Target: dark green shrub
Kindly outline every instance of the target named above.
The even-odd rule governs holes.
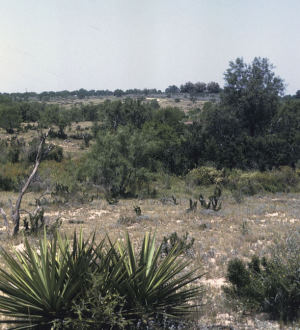
[[[143,138],[134,133],[127,127],[121,127],[115,132],[108,131],[105,135],[98,134],[96,144],[93,145],[91,153],[89,153],[86,165],[86,174],[93,183],[103,186],[109,199],[115,199],[119,197],[136,197],[139,192],[144,191],[149,185],[152,175],[148,169],[142,164],[146,161],[143,156],[145,149]]]
[[[57,146],[53,144],[45,144],[43,148],[43,152],[42,156],[43,160],[53,160],[59,162],[63,161],[63,148],[59,146]],[[36,158],[37,153],[38,145],[40,141],[38,138],[34,138],[29,144],[27,152],[27,160],[30,162],[34,162]]]
[[[7,191],[14,190],[15,185],[14,184],[14,183],[11,179],[4,177],[1,175],[0,176],[0,190]]]
[[[287,322],[300,319],[300,233],[296,232],[289,237],[283,245],[278,245],[270,258],[261,258],[254,256],[250,263],[246,264],[242,261],[238,259],[230,260],[227,272],[227,279],[230,283],[230,286],[225,287],[224,290],[228,297],[238,301],[243,305],[245,309],[255,312],[264,312],[269,313],[272,318],[281,320]]]
[[[59,146],[53,145],[51,145],[51,148],[49,152],[45,155],[45,159],[49,160],[53,160],[57,162],[61,162],[63,159],[63,148]]]
[[[13,190],[15,191],[19,190],[20,185],[22,181],[26,176],[27,174],[27,170],[24,166],[23,164],[17,163],[7,163],[5,164],[0,164],[0,190],[9,191]]]

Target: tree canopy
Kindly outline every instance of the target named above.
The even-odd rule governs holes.
[[[239,58],[229,63],[229,67],[224,75],[225,79],[225,84],[222,96],[222,104],[232,107],[231,109],[241,122],[243,127],[248,130],[249,134],[252,136],[263,131],[266,125],[269,124],[276,111],[279,104],[279,96],[283,94],[284,88],[283,80],[273,72],[274,67],[267,58],[255,57],[251,64],[245,63],[243,59]]]

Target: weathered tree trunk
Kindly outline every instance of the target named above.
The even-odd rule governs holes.
[[[21,190],[21,191],[16,202],[15,206],[11,205],[11,215],[14,227],[13,228],[13,233],[11,234],[15,235],[19,232],[20,218],[20,209],[22,201],[22,199],[35,175],[37,171],[41,161],[42,156],[42,152],[45,141],[49,133],[50,129],[49,129],[46,134],[42,135],[40,143],[38,147],[37,154],[34,167],[29,177]],[[3,216],[6,227],[8,228],[8,223],[6,215],[3,209],[0,209],[0,212]]]

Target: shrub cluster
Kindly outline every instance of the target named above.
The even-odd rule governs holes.
[[[245,309],[255,312],[262,311],[270,314],[272,318],[287,322],[300,319],[300,233],[295,231],[286,241],[284,245],[278,245],[271,258],[261,258],[253,256],[251,262],[247,264],[239,259],[234,259],[229,262],[227,274],[227,279],[231,285],[223,288],[229,298],[239,301]]]
[[[253,195],[265,191],[274,193],[277,192],[299,191],[300,178],[296,171],[289,167],[283,166],[278,169],[264,172],[254,171],[244,172],[240,170],[232,170],[226,178],[225,185],[229,188],[233,190],[241,190],[244,194],[249,195]]]
[[[202,166],[191,170],[186,176],[186,178],[187,182],[196,185],[200,186],[201,185],[208,186],[206,185],[220,184],[223,182],[224,178],[224,172],[213,167],[206,166]]]

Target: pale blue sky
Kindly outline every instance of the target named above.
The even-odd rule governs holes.
[[[275,72],[283,78],[287,85],[287,93],[294,94],[300,87],[300,0],[132,0],[0,0],[0,92],[33,91],[40,92],[45,90],[104,89],[153,88],[164,89],[171,84],[179,85],[187,81],[217,81],[223,86],[223,73],[228,67],[229,61],[242,56],[249,63],[255,56],[268,57],[276,67]]]

